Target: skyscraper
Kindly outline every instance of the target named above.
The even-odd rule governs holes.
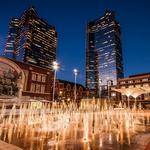
[[[93,93],[97,93],[98,89],[102,86],[106,86],[108,83],[108,81],[112,81],[114,85],[117,84],[117,79],[123,77],[123,65],[122,52],[120,34],[120,27],[119,23],[115,20],[115,17],[114,12],[108,11],[107,10],[103,16],[95,20],[88,23],[87,30],[87,37],[86,58],[86,87],[90,89]]]
[[[6,57],[15,59],[15,40],[17,35],[19,24],[19,20],[16,18],[12,18],[9,24],[9,31],[7,37],[6,45],[4,51],[5,58]]]
[[[32,7],[29,8],[29,9],[25,11],[21,17],[18,20],[17,34],[14,35],[15,39],[13,43],[13,49],[12,49],[14,56],[11,58],[14,58],[19,61],[28,63],[36,65],[42,67],[47,68],[51,68],[52,64],[52,62],[56,60],[56,56],[57,38],[57,33],[54,26],[49,25],[49,24],[42,19],[38,17],[36,10]],[[8,56],[8,50],[7,46],[4,52],[6,57]],[[12,35],[12,30],[9,30],[9,31],[8,35]],[[9,45],[7,41],[6,46]],[[9,36],[8,37],[7,39],[9,39]]]

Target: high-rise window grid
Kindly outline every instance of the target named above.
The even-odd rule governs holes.
[[[57,37],[57,33],[54,26],[50,25],[42,19],[38,17],[36,10],[32,7],[31,7],[25,11],[20,18],[13,18],[10,23],[9,31],[7,39],[6,47],[4,53],[5,56],[19,61],[28,63],[36,65],[42,67],[50,69],[52,69],[52,62],[56,60]]]
[[[112,80],[114,85],[117,84],[117,79],[123,77],[123,66],[122,51],[121,46],[120,31],[120,27],[119,23],[115,20],[115,17],[114,12],[108,11],[107,10],[103,17],[97,19],[88,23],[87,30],[87,37],[86,58],[86,87],[93,91],[97,93],[99,88],[99,81],[101,81],[101,86],[103,86],[107,85],[108,81]]]

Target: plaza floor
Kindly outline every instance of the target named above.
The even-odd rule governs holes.
[[[53,105],[45,103],[39,106],[35,105],[27,104],[23,104],[19,107],[14,104],[12,108],[6,109],[5,103],[0,110],[0,139],[2,140],[0,143],[0,150],[15,150],[15,145],[25,150],[149,150],[150,144],[150,111],[142,109],[141,107],[129,109],[125,105],[119,104],[117,108],[113,106],[106,102],[102,105],[98,102],[94,101],[83,101],[79,107],[73,103],[65,105],[65,103],[61,104],[54,103]],[[11,144],[4,143],[6,142]]]

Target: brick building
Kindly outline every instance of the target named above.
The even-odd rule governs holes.
[[[16,77],[18,74],[18,78],[16,81],[17,86],[18,90],[18,93],[15,95],[13,96],[17,96],[20,98],[27,98],[29,97],[39,99],[45,99],[50,100],[51,94],[51,88],[53,77],[53,72],[46,69],[29,64],[20,62],[6,58],[0,57],[0,75],[3,76],[3,74],[6,74],[6,72],[11,72],[12,76],[14,73]],[[2,84],[5,85],[7,84],[8,90],[12,88],[8,88],[11,87],[12,83],[9,82],[10,78],[8,77],[4,83],[4,79],[1,76],[2,80]],[[12,92],[7,92],[8,94]]]
[[[14,97],[18,97],[21,99],[27,99],[31,98],[39,100],[43,100],[43,99],[47,100],[51,100],[52,98],[53,84],[54,76],[53,71],[52,71],[48,69],[29,64],[28,63],[18,62],[18,61],[2,57],[0,57],[0,96],[8,95]],[[72,82],[67,81],[63,80],[56,80],[56,82],[55,99],[60,100],[70,99],[70,100],[74,98],[74,83]],[[81,99],[84,95],[84,87],[80,84],[76,84],[77,90],[77,99]]]
[[[74,92],[75,84],[72,82],[67,81],[63,80],[59,80],[61,79],[57,80],[56,85],[56,94],[55,92],[56,99],[61,100],[73,100],[74,98]],[[77,96],[77,100],[78,100],[82,99],[85,95],[85,90],[84,86],[80,84],[76,84],[77,90],[76,92]]]

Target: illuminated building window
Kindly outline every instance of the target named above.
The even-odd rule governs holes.
[[[139,83],[141,81],[139,80],[135,80],[135,83]]]
[[[125,81],[121,81],[123,82],[120,82],[120,84],[125,84]]]
[[[41,85],[41,93],[45,93],[45,85]]]
[[[38,74],[37,77],[37,81],[40,82],[41,82],[41,74]]]
[[[29,91],[33,92],[36,92],[36,84],[33,84],[32,82],[31,86],[31,90]]]
[[[133,83],[133,81],[128,81],[129,83]]]
[[[40,93],[41,91],[40,84],[36,84],[36,93]]]
[[[141,80],[145,82],[148,81],[147,77],[146,79],[143,79]]]
[[[46,76],[44,75],[42,75],[42,82],[44,82],[45,84],[46,80]]]

